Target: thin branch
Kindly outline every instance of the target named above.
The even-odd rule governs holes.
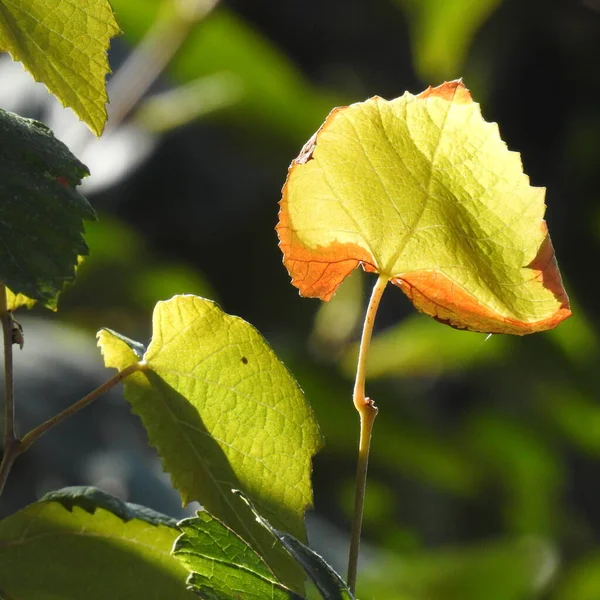
[[[373,401],[365,396],[366,369],[368,350],[370,345],[375,318],[382,295],[389,280],[386,276],[380,275],[375,283],[365,317],[360,345],[356,376],[353,397],[354,404],[359,414],[360,420],[360,434],[357,466],[354,509],[349,556],[348,573],[347,582],[350,590],[354,595],[356,584],[365,496],[370,445],[374,423],[378,410]]]
[[[5,484],[12,466],[16,458],[25,451],[37,440],[49,430],[84,408],[90,404],[104,393],[110,390],[132,373],[145,370],[147,366],[145,362],[139,362],[129,366],[122,370],[86,396],[61,412],[30,431],[21,439],[13,439],[10,444],[5,444],[3,457],[0,466],[0,496]]]
[[[4,377],[5,383],[3,453],[0,465],[0,496],[2,493],[11,467],[21,450],[19,442],[16,437],[15,426],[14,388],[13,383],[13,323],[12,313],[8,310],[7,297],[7,290],[4,284],[0,284],[0,320],[2,324],[4,355]]]
[[[22,451],[27,450],[32,444],[49,430],[59,424],[89,405],[100,396],[114,387],[134,372],[143,371],[148,367],[145,362],[139,362],[131,365],[120,371],[110,379],[81,399],[58,414],[31,430],[21,439]]]
[[[23,450],[21,442],[19,440],[15,440],[9,446],[5,445],[1,463],[0,464],[0,496],[1,496],[9,474],[13,464],[17,457],[21,454]]]
[[[4,450],[7,451],[16,440],[15,425],[14,391],[13,382],[13,354],[12,350],[13,342],[13,324],[12,313],[8,310],[7,301],[7,294],[6,287],[0,283],[0,320],[2,324],[4,355],[4,371],[5,387],[4,410]]]

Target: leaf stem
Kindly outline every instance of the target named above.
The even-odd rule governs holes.
[[[22,452],[26,450],[38,439],[50,429],[67,419],[89,405],[100,396],[114,387],[134,372],[146,370],[146,362],[139,362],[126,367],[86,396],[28,432],[21,440]]]
[[[15,431],[15,417],[14,398],[13,375],[13,355],[12,351],[13,339],[13,321],[11,312],[8,309],[6,287],[0,283],[0,318],[2,325],[3,334],[5,385],[4,416],[4,448],[5,452],[14,442],[16,438]]]
[[[1,495],[12,465],[19,452],[19,443],[16,438],[15,427],[14,389],[13,384],[13,355],[12,351],[13,339],[13,322],[12,315],[8,308],[6,287],[0,283],[0,320],[2,324],[4,356],[4,373],[5,387],[4,410],[3,454],[0,464],[0,495]]]
[[[131,365],[120,371],[104,383],[84,397],[58,414],[39,425],[30,431],[20,440],[13,437],[12,442],[4,445],[4,452],[0,466],[0,496],[3,489],[12,466],[16,458],[25,451],[37,440],[50,429],[61,423],[69,417],[75,414],[90,404],[100,396],[114,387],[128,376],[135,372],[145,370],[147,366],[145,362],[139,362]]]
[[[366,361],[372,335],[375,318],[382,296],[388,281],[388,277],[384,275],[379,275],[372,292],[366,313],[360,345],[353,397],[354,404],[359,414],[360,420],[360,434],[356,478],[354,510],[349,557],[347,584],[351,592],[355,593],[363,516],[370,445],[373,427],[378,410],[373,401],[365,396],[366,368]]]

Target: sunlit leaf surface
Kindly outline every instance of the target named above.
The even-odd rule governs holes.
[[[120,31],[108,0],[0,0],[0,49],[9,52],[14,60],[21,61],[36,80],[44,83],[47,87],[64,105],[70,107],[98,136],[102,132],[107,117],[105,105],[107,101],[105,78],[109,70],[107,54],[110,39]]]
[[[479,108],[461,81],[453,81],[414,96],[408,93],[390,102],[377,97],[346,107],[334,109],[292,164],[283,193],[278,231],[285,264],[301,294],[328,300],[345,277],[360,264],[368,271],[378,272],[403,289],[418,309],[454,327],[482,332],[524,334],[552,328],[571,314],[545,223],[544,189],[530,186],[518,154],[507,150],[495,124],[484,121]]]
[[[278,582],[264,561],[235,533],[203,510],[195,517],[178,523],[183,532],[176,542],[173,553],[190,572],[188,583],[191,589],[201,597],[238,597],[248,600],[301,600],[301,597],[293,593]]]
[[[135,412],[139,415],[185,503],[196,500],[248,542],[269,564],[281,581],[301,589],[303,577],[298,567],[284,550],[274,546],[272,538],[255,520],[252,514],[231,495],[231,488],[244,490],[266,516],[282,529],[304,539],[303,513],[311,503],[311,458],[320,445],[320,435],[312,412],[296,382],[259,333],[242,319],[224,314],[215,303],[195,296],[177,296],[170,301],[157,303],[153,320],[153,338],[144,357],[146,370],[128,377],[125,382],[125,394]],[[98,336],[106,366],[121,369],[139,360],[127,343],[104,329]]]
[[[35,503],[0,521],[0,597],[24,600],[82,600],[105,600],[109,598],[145,598],[149,600],[192,600],[196,596],[185,588],[186,569],[169,553],[179,533],[174,520],[139,506],[124,503],[98,490],[90,488],[67,488]]]

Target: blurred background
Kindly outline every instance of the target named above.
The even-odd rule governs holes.
[[[344,574],[351,513],[358,420],[350,401],[358,331],[373,277],[358,272],[346,281],[331,304],[300,298],[282,265],[275,232],[279,197],[289,163],[333,107],[379,95],[389,99],[462,76],[488,121],[496,121],[510,149],[519,151],[533,185],[547,187],[547,219],[574,315],[554,331],[520,338],[458,332],[416,313],[399,289],[387,289],[378,317],[369,366],[368,392],[381,409],[374,432],[365,515],[363,565],[359,578],[359,597],[393,600],[600,600],[600,287],[595,275],[600,255],[600,4],[599,0],[323,0],[318,2],[210,0],[111,0],[124,35],[112,41],[109,120],[106,134],[98,141],[10,58],[0,55],[0,107],[45,121],[92,171],[83,189],[101,218],[86,228],[91,254],[80,269],[77,285],[63,294],[57,315],[37,309],[17,315],[25,327],[26,347],[16,356],[18,421],[21,432],[68,405],[107,378],[93,335],[105,325],[141,342],[149,341],[153,305],[178,293],[193,293],[217,300],[225,311],[243,317],[261,331],[298,379],[317,415],[327,444],[314,461],[314,510],[308,520],[311,543]],[[66,485],[96,485],[128,501],[142,503],[177,517],[186,513],[118,389],[48,435],[15,463],[0,512],[7,515],[48,491]]]

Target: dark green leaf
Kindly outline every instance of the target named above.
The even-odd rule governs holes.
[[[48,493],[40,501],[55,501],[61,503],[67,510],[72,511],[75,506],[79,507],[92,514],[99,508],[103,508],[117,516],[126,522],[134,519],[138,519],[154,525],[162,524],[173,528],[177,528],[177,521],[171,517],[157,512],[147,507],[131,503],[126,503],[115,497],[97,488],[89,486],[72,486]]]
[[[95,213],[85,198],[74,189],[88,173],[87,168],[72,155],[66,146],[55,138],[50,130],[40,123],[0,110],[0,240],[0,279],[14,294],[22,294],[28,298],[41,301],[48,306],[55,306],[57,298],[66,283],[74,280],[78,257],[89,254],[83,237],[83,220],[95,220]]]

